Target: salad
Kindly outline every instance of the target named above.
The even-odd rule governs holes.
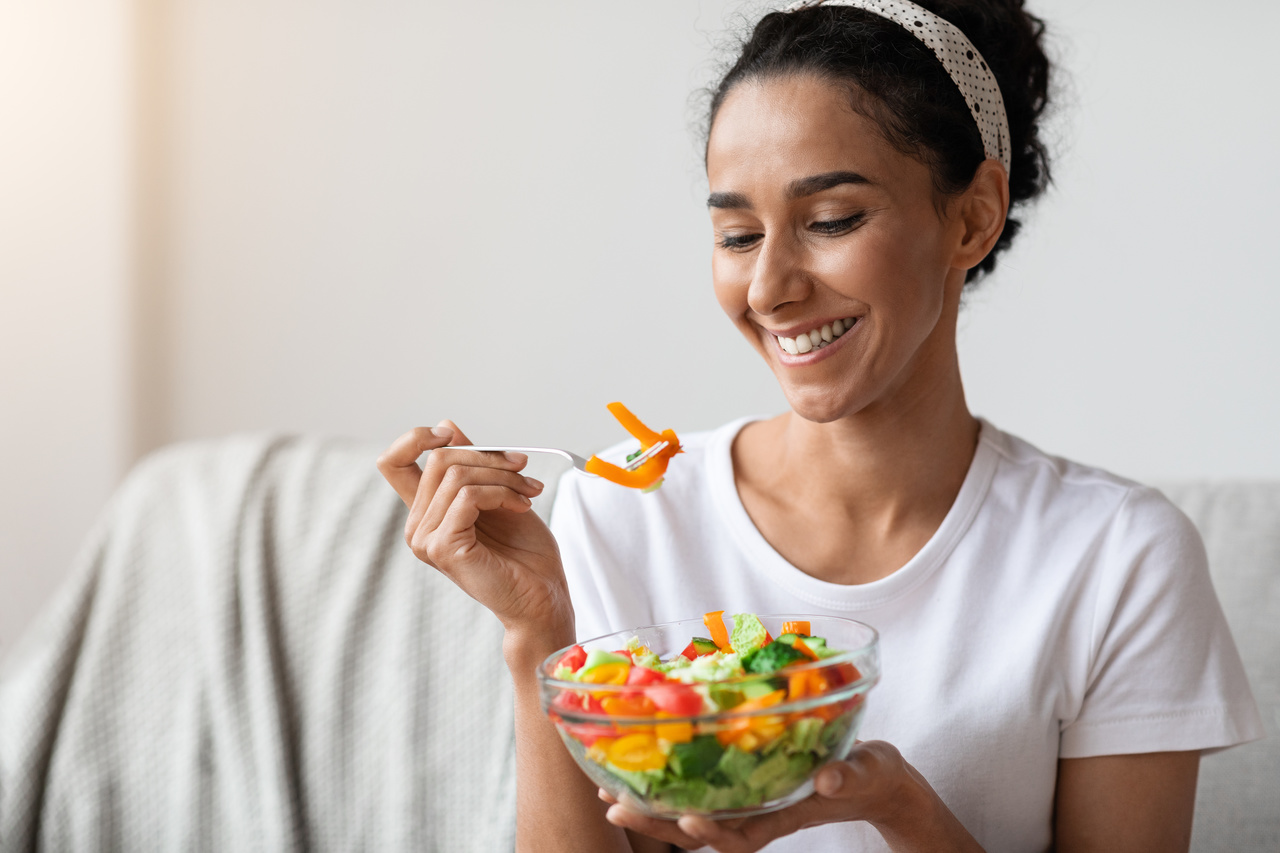
[[[558,690],[547,710],[576,759],[598,783],[617,793],[623,784],[655,814],[707,813],[756,809],[798,790],[827,759],[842,758],[852,742],[868,685],[848,657],[811,633],[809,621],[786,621],[775,639],[755,614],[735,614],[731,633],[725,624],[723,611],[713,611],[702,619],[710,637],[693,637],[683,650],[664,659],[633,637],[623,648],[610,651],[572,646],[551,666],[551,679],[581,686]],[[822,664],[838,654],[842,659]]]
[[[626,456],[628,464],[643,457],[643,461],[637,463],[637,467],[622,467],[605,461],[594,455],[586,461],[585,471],[620,485],[648,492],[654,491],[661,486],[670,459],[683,451],[674,430],[654,431],[645,425],[620,402],[612,402],[606,407],[627,431],[641,443],[640,449]]]

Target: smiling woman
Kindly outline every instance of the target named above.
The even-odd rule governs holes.
[[[1261,737],[1259,716],[1209,579],[1203,548],[1191,524],[1157,491],[1045,453],[969,413],[955,343],[962,291],[993,267],[1018,230],[1009,210],[1041,192],[1049,171],[1035,125],[1044,104],[1049,66],[1038,43],[1043,26],[1015,0],[854,0],[802,5],[763,17],[713,96],[706,149],[714,285],[719,304],[774,374],[791,408],[772,420],[738,420],[712,432],[685,436],[660,494],[644,496],[571,476],[560,487],[550,531],[526,510],[542,486],[519,475],[525,460],[470,453],[454,424],[408,433],[379,462],[410,510],[406,539],[413,551],[494,611],[507,629],[505,651],[515,684],[522,850],[713,848],[720,851],[909,850],[1174,850],[1188,847],[1199,753]],[[537,706],[536,663],[571,641],[724,609],[857,617],[880,631],[885,676],[864,723],[864,742],[817,774],[813,796],[785,809],[733,823],[686,814],[676,823],[645,816],[617,802],[603,813]]]

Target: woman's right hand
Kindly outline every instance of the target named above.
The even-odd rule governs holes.
[[[468,451],[458,446],[471,443],[454,424],[446,420],[434,429],[419,427],[398,438],[379,459],[376,466],[410,509],[404,537],[417,558],[436,568],[497,616],[508,632],[556,634],[573,628],[573,614],[557,546],[549,529],[531,509],[531,499],[542,492],[544,484],[520,474],[529,459],[523,454]],[[421,468],[417,461],[426,451],[431,451]]]

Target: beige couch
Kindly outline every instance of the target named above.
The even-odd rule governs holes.
[[[141,464],[117,494],[80,555],[74,578],[0,669],[0,850],[425,850],[490,853],[512,847],[514,799],[509,682],[500,659],[500,629],[492,617],[412,557],[401,543],[402,507],[372,468],[376,449],[343,442],[252,435],[168,449]],[[1272,735],[1280,723],[1280,484],[1181,484],[1165,489],[1198,523],[1208,544],[1218,588]],[[1197,807],[1195,849],[1209,851],[1280,850],[1280,743],[1275,738],[1205,758]]]

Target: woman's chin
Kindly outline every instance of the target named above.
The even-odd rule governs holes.
[[[829,423],[847,416],[857,411],[858,407],[847,393],[833,393],[831,389],[805,389],[789,388],[784,385],[782,390],[792,411],[805,420],[816,423]]]

